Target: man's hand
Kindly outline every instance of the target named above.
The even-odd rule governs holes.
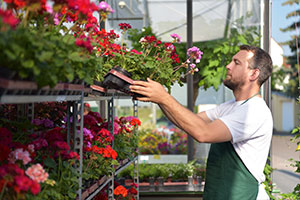
[[[163,103],[163,102],[169,95],[168,93],[163,86],[159,83],[147,78],[147,81],[134,81],[134,82],[130,87],[131,92],[134,92],[146,96],[144,97],[137,97],[137,101],[138,100],[146,102],[151,102],[159,104]]]

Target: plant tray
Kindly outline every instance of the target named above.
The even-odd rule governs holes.
[[[55,87],[51,88],[48,86],[40,88],[38,88],[38,85],[34,82],[31,81],[13,80],[8,79],[0,78],[0,96],[5,95],[80,95],[82,91],[86,92],[90,91],[86,89],[83,84],[60,83],[58,83]]]
[[[105,79],[103,82],[104,86],[109,87],[107,88],[115,89],[130,95],[130,96],[137,97],[142,97],[142,95],[135,93],[131,92],[129,88],[130,85],[135,81],[127,76],[132,76],[126,70],[125,73],[123,69],[118,67],[118,68],[111,69],[105,77]]]

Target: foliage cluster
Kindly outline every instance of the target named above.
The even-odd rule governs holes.
[[[167,178],[171,177],[173,181],[179,181],[186,180],[190,176],[201,176],[203,180],[204,178],[205,180],[205,166],[204,166],[200,164],[195,161],[192,161],[187,163],[171,164],[139,164],[139,178],[141,182],[144,181],[148,181],[150,177],[156,178],[161,177],[162,177],[166,180],[168,179]],[[134,167],[135,166],[131,165],[120,173],[117,177],[123,177],[131,179],[134,177]]]
[[[287,45],[291,48],[290,49],[293,54],[289,56],[287,56],[287,60],[286,64],[290,64],[290,68],[284,69],[285,75],[289,77],[288,83],[285,85],[284,92],[290,96],[296,98],[298,97],[299,93],[299,71],[300,69],[298,57],[299,53],[299,48],[300,40],[299,35],[291,35],[291,40],[281,43],[283,45]],[[281,4],[284,6],[288,5],[293,6],[294,6],[295,10],[287,14],[286,19],[295,18],[294,22],[290,24],[290,25],[286,27],[281,29],[281,31],[285,32],[289,32],[297,30],[298,27],[299,29],[299,22],[298,18],[300,13],[298,12],[300,11],[295,9],[299,6],[299,2],[296,0],[287,0]]]
[[[230,61],[231,63],[232,56],[236,54],[239,50],[239,45],[246,44],[259,46],[259,39],[260,39],[257,27],[243,27],[244,16],[234,22],[234,27],[233,25],[229,32],[229,37],[223,38],[217,40],[201,42],[194,42],[194,46],[199,47],[204,52],[204,56],[201,59],[201,67],[199,67],[199,72],[194,73],[194,88],[199,89],[197,88],[202,87],[205,89],[212,87],[214,87],[216,90],[223,81],[226,74],[225,67]],[[143,31],[134,30],[129,33],[129,38],[132,44],[136,48],[138,48],[138,42],[137,38],[141,37],[146,34],[151,35],[156,35],[153,33],[151,28],[147,28]],[[175,44],[177,51],[180,60],[185,60],[187,55],[186,54],[187,49],[186,47],[186,43],[179,44]],[[195,97],[197,94],[195,92]]]
[[[100,21],[105,20],[107,16],[112,10],[108,4],[104,2],[80,1],[46,1],[40,0],[32,2],[23,0],[17,1],[4,0],[5,7],[0,9],[0,48],[5,50],[0,52],[0,58],[3,62],[1,67],[12,70],[17,73],[16,78],[35,81],[39,87],[48,86],[53,87],[60,82],[71,82],[78,79],[92,85],[93,80],[103,81],[105,74],[111,69],[116,66],[122,67],[131,73],[133,79],[145,79],[148,77],[159,82],[164,85],[169,89],[176,80],[180,82],[181,71],[176,71],[180,68],[184,68],[187,73],[193,73],[199,69],[195,65],[200,62],[202,53],[199,49],[195,47],[196,51],[190,51],[188,60],[178,66],[179,60],[175,47],[172,43],[180,42],[180,37],[176,34],[172,34],[173,42],[163,43],[152,35],[143,37],[138,39],[141,51],[131,48],[124,43],[124,38],[127,30],[132,28],[129,24],[123,23],[119,24],[122,34],[121,41],[119,41],[120,36],[113,31],[100,30],[99,20],[95,16],[100,16]],[[188,63],[190,62],[191,70],[187,72]]]

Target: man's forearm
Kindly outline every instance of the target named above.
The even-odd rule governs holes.
[[[159,106],[166,117],[175,125],[179,128],[182,129],[182,127],[177,123],[176,119],[173,118],[172,115],[171,115],[166,111],[162,105],[159,105]]]
[[[159,105],[162,109],[164,113],[166,113],[168,118],[177,126],[186,132],[198,141],[202,141],[202,133],[204,129],[206,122],[201,118],[197,115],[186,108],[176,101],[172,96],[168,95]]]

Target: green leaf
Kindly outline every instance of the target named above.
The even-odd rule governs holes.
[[[219,60],[213,60],[209,61],[209,67],[218,66],[220,62]]]
[[[69,44],[74,44],[75,40],[74,36],[70,35],[66,35],[64,36],[62,41],[65,43],[71,45]]]
[[[240,35],[239,34],[238,39],[242,44],[247,44],[248,43],[244,36]]]
[[[43,51],[39,57],[39,60],[42,61],[47,61],[51,60],[53,56],[53,52],[48,51],[44,51],[44,53]]]
[[[21,64],[26,68],[32,68],[34,65],[34,61],[32,60],[27,60]]]
[[[50,158],[46,158],[44,161],[44,165],[50,168],[55,169],[57,168],[57,164],[54,160]]]
[[[68,58],[76,62],[81,62],[83,60],[79,53],[80,52],[73,52],[69,54]]]
[[[9,50],[7,48],[5,51],[4,49],[4,54],[6,54],[7,55],[9,59],[14,60],[17,58],[17,55]]]
[[[41,71],[39,67],[33,67],[33,71],[34,75],[39,75]]]
[[[228,53],[230,49],[229,46],[225,45],[223,49],[223,53],[225,54],[229,54]]]

